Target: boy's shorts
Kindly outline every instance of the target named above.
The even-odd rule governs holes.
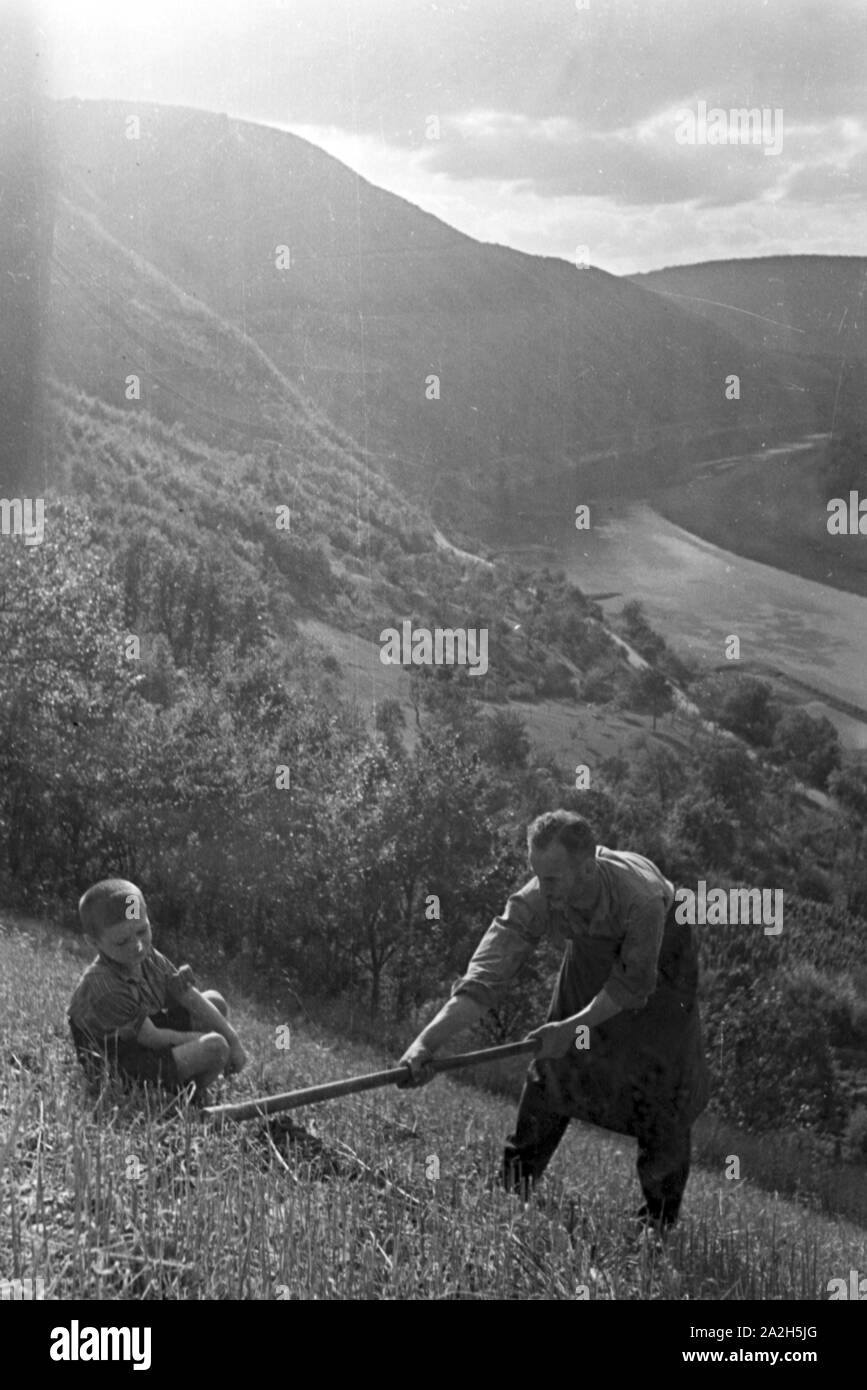
[[[168,1089],[178,1091],[185,1085],[179,1078],[172,1048],[158,1050],[145,1047],[133,1039],[107,1039],[100,1047],[69,1019],[72,1036],[78,1057],[89,1079],[96,1081],[100,1079],[106,1065],[124,1080],[156,1084]],[[150,1016],[155,1027],[186,1032],[194,1031],[188,1009],[171,1001],[167,1008]]]

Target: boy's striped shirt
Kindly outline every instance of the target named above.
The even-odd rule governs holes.
[[[180,990],[185,990],[190,982],[188,976],[179,988],[176,984],[179,972],[164,955],[152,947],[141,962],[139,976],[130,975],[124,967],[99,954],[82,975],[70,1001],[68,1016],[71,1023],[98,1042],[112,1036],[122,1039],[135,1039],[146,1018],[167,1008]]]

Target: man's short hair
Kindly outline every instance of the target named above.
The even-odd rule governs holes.
[[[78,908],[82,929],[90,936],[97,937],[106,930],[127,921],[148,922],[147,906],[141,890],[132,882],[121,879],[105,879],[90,887],[79,900]]]
[[[584,859],[596,853],[596,836],[587,820],[576,813],[561,809],[539,815],[529,826],[527,832],[528,852],[546,850],[552,843],[560,843],[569,853]]]

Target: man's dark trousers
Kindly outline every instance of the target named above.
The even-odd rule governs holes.
[[[649,1219],[667,1226],[677,1219],[690,1168],[691,1125],[708,1103],[709,1083],[697,1002],[698,960],[694,928],[677,920],[676,894],[665,920],[658,959],[656,987],[641,1010],[625,1010],[593,1031],[593,1048],[558,1060],[532,1063],[522,1092],[513,1136],[509,1136],[504,1154],[503,1179],[507,1188],[527,1188],[541,1177],[572,1117],[638,1140],[637,1169]],[[568,942],[546,1021],[559,1022],[576,1015],[604,986],[616,957],[616,944],[600,936]]]
[[[657,1116],[645,1115],[637,1126],[637,1171],[649,1218],[664,1225],[671,1225],[677,1218],[690,1169],[691,1127],[668,1122]],[[514,1133],[508,1137],[503,1160],[503,1182],[508,1190],[520,1189],[526,1194],[542,1175],[568,1127],[570,1117],[553,1112],[546,1106],[543,1089],[528,1078],[521,1095]]]

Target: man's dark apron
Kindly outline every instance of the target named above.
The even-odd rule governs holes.
[[[565,1058],[531,1064],[530,1078],[543,1084],[546,1108],[629,1136],[646,1132],[648,1122],[679,1128],[690,1125],[704,1109],[709,1097],[709,1076],[703,1050],[696,994],[698,967],[694,932],[690,925],[676,923],[674,904],[666,919],[658,963],[657,987],[641,1010],[624,1010],[606,1023],[590,1029],[588,1049],[580,1051],[573,1045]],[[567,943],[548,1015],[548,1022],[562,1021],[583,1009],[606,983],[617,958],[618,942],[606,937],[576,935]]]

